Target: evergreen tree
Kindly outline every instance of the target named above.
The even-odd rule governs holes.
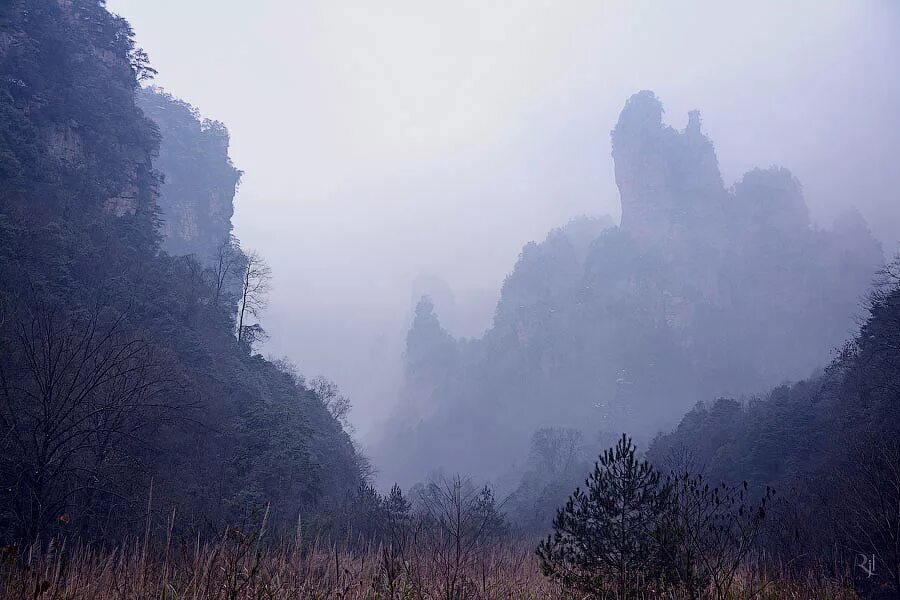
[[[490,486],[485,485],[473,501],[473,511],[477,519],[481,524],[482,535],[489,537],[499,537],[507,533],[508,529],[505,516],[498,505]]]
[[[411,504],[403,494],[399,485],[395,483],[392,488],[384,503],[388,519],[391,525],[401,525],[409,520],[411,513]]]
[[[665,510],[668,487],[660,483],[660,476],[649,463],[636,459],[636,448],[624,433],[616,446],[603,453],[586,482],[586,490],[576,489],[564,507],[559,510],[553,524],[554,531],[537,549],[544,574],[559,580],[568,587],[591,594],[615,591],[622,599],[639,589],[644,582],[655,577],[659,564],[659,546],[656,531],[658,518]]]

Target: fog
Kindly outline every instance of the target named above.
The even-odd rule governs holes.
[[[270,336],[264,353],[290,356],[306,375],[326,374],[354,399],[352,418],[363,444],[373,439],[397,398],[405,336],[418,295],[433,293],[441,320],[456,335],[477,337],[490,323],[501,283],[524,245],[580,214],[620,216],[608,136],[626,99],[637,90],[652,89],[664,101],[668,124],[683,129],[690,109],[702,110],[704,131],[713,139],[727,186],[753,166],[784,165],[801,180],[815,221],[827,225],[842,208],[858,206],[887,250],[900,236],[900,6],[895,2],[797,1],[659,3],[655,2],[292,2],[264,0],[252,3],[171,0],[109,0],[109,8],[130,20],[159,73],[156,83],[227,124],[232,135],[232,161],[245,172],[238,196],[235,232],[246,247],[262,251],[276,274],[270,306],[262,321]]]

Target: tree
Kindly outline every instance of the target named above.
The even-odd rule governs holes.
[[[347,506],[348,530],[348,541],[352,544],[358,541],[363,546],[371,541],[379,538],[382,533],[386,520],[384,500],[374,487],[369,482],[363,482],[350,495]]]
[[[272,276],[271,269],[258,251],[253,251],[246,255],[241,281],[241,295],[239,305],[238,340],[249,348],[253,346],[247,343],[259,338],[259,325],[256,330],[248,331],[248,326],[245,326],[245,319],[252,316],[258,318],[267,305]],[[251,341],[249,337],[255,338]]]
[[[419,513],[412,545],[417,548],[416,555],[410,557],[407,572],[417,593],[422,594],[428,589],[429,596],[449,599],[471,597],[469,593],[475,584],[472,576],[484,570],[486,560],[493,549],[492,536],[498,527],[505,527],[489,488],[476,489],[469,480],[456,476],[431,482],[420,490],[418,500]],[[431,579],[425,574],[429,571],[439,573],[438,577]],[[421,563],[425,556],[430,562],[427,568]]]
[[[748,498],[748,486],[746,482],[738,486],[721,485],[714,487],[705,482],[702,476],[685,473],[673,474],[667,479],[668,501],[665,510],[661,516],[659,532],[664,567],[674,584],[679,585],[691,600],[707,597],[706,590],[712,585],[715,600],[730,598],[738,570],[745,562],[755,548],[767,515],[767,507],[774,495],[774,491],[768,487],[758,504],[751,504]]]
[[[582,455],[583,441],[581,432],[571,428],[541,428],[533,434],[529,456],[520,482],[510,498],[509,509],[512,519],[520,530],[543,534],[549,527],[557,508],[565,502],[574,487],[582,480],[584,473],[590,470],[590,462]]]
[[[483,535],[489,538],[497,539],[507,533],[508,527],[505,516],[497,502],[490,486],[485,485],[474,499],[474,513],[476,517],[482,524]]]
[[[404,495],[399,485],[396,482],[392,487],[389,494],[384,502],[388,519],[391,524],[401,525],[407,523],[411,516],[411,505]]]
[[[383,596],[392,600],[398,595],[401,577],[406,566],[404,558],[408,549],[409,535],[412,521],[411,504],[403,494],[399,485],[395,483],[389,494],[383,501],[386,520],[385,538],[380,548],[381,570],[381,587],[383,591]]]
[[[10,320],[11,330],[2,332],[6,351],[0,356],[0,426],[3,430],[0,476],[9,514],[5,515],[21,540],[33,543],[55,523],[68,522],[73,511],[85,522],[98,511],[104,502],[126,499],[126,490],[135,473],[139,458],[135,452],[142,434],[152,426],[154,413],[163,407],[160,398],[166,387],[162,369],[148,343],[127,330],[124,317],[107,310],[71,311],[20,306]]]
[[[559,510],[553,522],[554,532],[536,549],[544,574],[558,580],[568,587],[590,594],[617,593],[619,598],[626,598],[640,590],[645,580],[655,578],[660,558],[657,530],[659,518],[666,506],[668,487],[660,484],[660,477],[647,462],[636,459],[636,448],[624,433],[617,445],[603,453],[586,482],[586,490],[576,489],[564,507]]]
[[[350,427],[348,416],[352,406],[350,399],[341,394],[340,390],[334,382],[321,375],[314,377],[310,382],[310,386],[324,406],[336,421],[337,420],[347,431]]]
[[[245,264],[245,257],[240,248],[239,241],[233,236],[229,236],[229,239],[218,246],[215,253],[210,259],[210,265],[207,270],[212,283],[213,291],[213,302],[215,306],[219,306],[227,300],[229,305],[233,306],[234,298],[226,298],[230,292],[234,292],[241,281],[242,270]]]

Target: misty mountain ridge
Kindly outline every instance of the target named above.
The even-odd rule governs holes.
[[[260,251],[244,246],[234,233],[235,194],[243,174],[231,161],[227,126],[149,82],[157,76],[128,22],[109,11],[105,0],[16,0],[0,4],[0,598],[294,598],[500,600],[514,598],[814,598],[888,600],[900,596],[900,256],[887,263],[861,214],[847,211],[829,230],[813,225],[800,182],[784,167],[753,169],[728,186],[698,111],[689,111],[683,130],[664,124],[662,104],[651,91],[629,97],[611,134],[613,170],[620,195],[622,219],[580,216],[526,246],[494,298],[472,288],[458,299],[443,277],[481,267],[463,256],[482,257],[491,246],[474,235],[452,265],[428,259],[428,249],[447,250],[431,228],[416,229],[406,245],[373,219],[331,223],[310,212],[309,226],[358,243],[364,230],[391,246],[393,260],[353,265],[366,292],[345,309],[341,326],[351,332],[391,285],[384,275],[415,251],[427,270],[412,282],[414,311],[406,338],[401,396],[373,460],[361,452],[350,418],[351,400],[323,375],[307,379],[288,358],[266,358],[259,352],[269,334],[292,337],[268,312],[274,272]],[[288,231],[292,261],[303,254],[321,266],[315,276],[297,279],[311,297],[321,279],[341,278],[333,246],[312,243],[282,209],[273,225],[258,199],[248,210],[267,232]],[[322,329],[302,336],[304,363],[333,349],[346,359],[366,348],[347,345],[329,317],[341,295],[325,292],[314,315]],[[370,368],[356,364],[370,410],[400,358],[396,340],[384,335],[370,346]],[[481,189],[494,215],[524,223],[541,188],[519,182],[516,188]],[[554,155],[586,196],[593,176],[572,166],[596,161],[593,150]],[[464,193],[420,171],[428,212]],[[495,235],[490,219],[470,218],[470,230]],[[452,203],[442,207],[461,217],[487,217]],[[468,162],[486,172],[498,163],[473,154]],[[362,197],[376,209],[383,206],[374,187]],[[294,151],[271,159],[303,165]],[[512,206],[509,190],[526,190]],[[313,113],[294,110],[291,121]]]
[[[375,458],[387,479],[410,483],[434,470],[467,472],[497,481],[523,456],[532,433],[543,427],[574,427],[591,440],[610,432],[628,431],[643,439],[671,426],[699,400],[759,393],[782,382],[805,377],[828,364],[833,350],[853,334],[862,296],[883,261],[882,249],[858,211],[849,211],[828,230],[813,227],[799,181],[785,168],[754,169],[728,188],[722,180],[713,143],[703,132],[699,111],[691,112],[681,132],[663,123],[663,106],[651,91],[642,91],[629,98],[610,137],[623,213],[619,227],[603,219],[577,219],[550,233],[542,243],[528,243],[502,287],[491,328],[478,340],[457,340],[441,326],[438,308],[426,297],[419,304],[407,338],[405,380],[397,410]]]

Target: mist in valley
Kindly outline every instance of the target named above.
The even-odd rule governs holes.
[[[232,160],[244,173],[236,201],[235,232],[246,246],[258,249],[272,265],[276,280],[265,321],[270,337],[262,352],[292,358],[305,373],[328,375],[353,399],[352,422],[366,447],[377,443],[402,384],[402,355],[415,304],[424,292],[433,295],[443,325],[456,337],[479,337],[490,326],[503,278],[510,273],[523,246],[580,215],[620,217],[620,206],[608,136],[626,99],[639,90],[651,89],[665,102],[666,122],[682,130],[689,110],[702,110],[704,132],[714,141],[726,186],[754,167],[785,166],[801,181],[814,223],[827,228],[844,209],[856,207],[888,251],[895,246],[900,223],[892,158],[900,152],[897,8],[893,3],[767,2],[744,6],[697,1],[688,8],[648,2],[569,3],[562,7],[539,3],[369,6],[357,3],[286,4],[269,0],[248,11],[240,5],[114,0],[109,8],[129,18],[159,72],[155,81],[229,126]]]
[[[601,599],[900,598],[900,117],[900,5],[890,0],[764,2],[411,2],[214,2],[210,0],[13,0],[0,4],[0,597],[94,598]]]

